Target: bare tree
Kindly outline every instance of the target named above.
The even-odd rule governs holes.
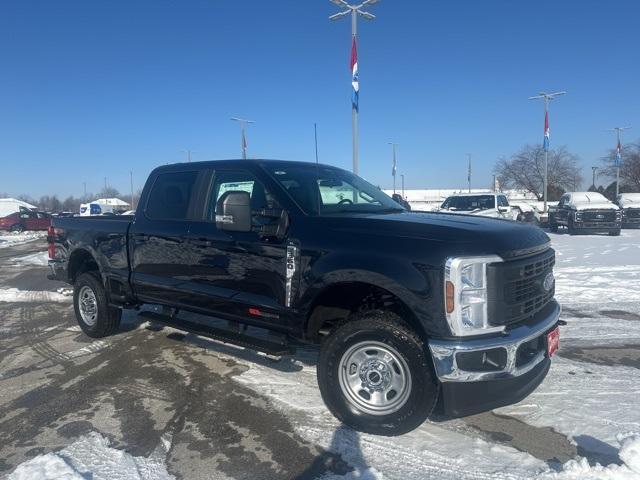
[[[119,191],[115,188],[110,186],[106,186],[101,190],[99,194],[99,198],[112,198],[117,197],[120,195]]]
[[[535,195],[539,200],[543,200],[544,164],[544,150],[542,146],[525,145],[520,151],[514,154],[509,158],[503,158],[499,159],[493,170],[497,177],[501,186],[525,190]],[[582,182],[582,178],[578,165],[578,157],[570,152],[564,147],[548,151],[548,172],[549,192],[555,191],[576,190]]]
[[[621,150],[620,180],[621,186],[620,191],[623,191],[623,186],[628,191],[640,192],[640,142],[624,145]],[[604,166],[601,171],[606,176],[615,180],[616,176],[616,169],[615,164],[616,150],[612,148],[603,159]]]

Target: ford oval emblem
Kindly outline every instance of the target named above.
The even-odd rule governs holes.
[[[553,272],[549,272],[545,277],[543,281],[543,286],[544,290],[548,292],[549,291],[551,290],[554,284],[555,279],[554,278]]]

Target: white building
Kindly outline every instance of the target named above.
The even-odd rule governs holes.
[[[22,209],[28,209],[30,210],[37,209],[37,207],[26,202],[17,199],[11,198],[0,198],[0,217],[4,217],[13,213],[18,212]]]

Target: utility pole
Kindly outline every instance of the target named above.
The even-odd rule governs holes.
[[[83,182],[84,195],[83,199],[86,200],[87,195],[86,182]]]
[[[552,93],[540,92],[538,95],[527,98],[530,100],[536,100],[540,99],[544,100],[545,121],[544,134],[544,139],[543,144],[545,153],[544,176],[543,185],[544,207],[544,214],[548,211],[547,203],[548,204],[547,198],[548,196],[548,154],[550,137],[548,116],[549,102],[558,96],[566,94],[565,90],[558,92]]]
[[[351,5],[344,0],[329,0],[333,3],[344,10],[328,17],[330,20],[334,21],[351,14],[352,44],[350,66],[352,78],[352,151],[353,173],[357,175],[359,171],[359,139],[358,124],[359,102],[359,84],[357,54],[357,17],[359,15],[368,20],[372,20],[376,18],[373,14],[362,10],[362,8],[373,5],[380,0],[365,0],[361,3],[357,5]]]
[[[471,154],[469,153],[467,154],[468,160],[468,192],[471,193]]]
[[[597,174],[598,167],[596,166],[592,166],[592,185],[595,190],[596,186],[595,188],[595,182]]]
[[[318,164],[318,145],[317,130],[317,126],[315,122],[314,123],[314,130],[315,148],[315,156],[316,164]]]
[[[104,188],[106,192],[107,186],[107,178],[105,175],[104,180]]]
[[[397,145],[396,143],[388,142],[388,144],[392,146],[392,165],[393,187],[393,192],[395,195],[396,191],[396,180],[397,168],[396,149]]]
[[[255,121],[234,117],[230,119],[239,123],[241,127],[241,144],[242,158],[247,160],[247,148],[246,133],[245,131],[247,124],[255,123]]]
[[[494,173],[493,178],[493,183],[492,190],[495,194],[496,190],[496,176]]]
[[[617,138],[616,155],[614,164],[616,168],[616,198],[618,197],[619,193],[620,170],[621,158],[621,144],[620,135],[622,131],[626,130],[631,128],[631,126],[624,127],[614,127],[608,131],[615,131]]]
[[[404,178],[404,174],[401,174],[401,183],[402,193],[402,197],[405,198],[405,187]]]
[[[131,209],[133,210],[135,209],[134,198],[133,179],[133,175],[131,170],[130,172],[130,180],[131,198]]]

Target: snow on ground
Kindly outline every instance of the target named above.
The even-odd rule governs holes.
[[[168,480],[175,478],[167,472],[164,464],[164,459],[170,446],[169,440],[163,440],[162,444],[148,458],[140,457],[135,457],[123,451],[111,448],[107,439],[95,432],[79,438],[76,442],[57,452],[38,456],[19,465],[13,473],[9,475],[8,480],[84,480],[88,479],[99,480]]]
[[[9,260],[10,264],[14,266],[47,266],[49,258],[47,250],[42,252],[37,253],[16,257]]]
[[[29,242],[38,239],[43,238],[47,236],[47,231],[28,231],[19,233],[15,232],[2,232],[2,235],[0,235],[0,248],[17,245]]]
[[[71,296],[65,291],[61,292],[39,291],[34,291],[20,290],[16,288],[0,288],[0,302],[15,302],[20,303],[43,302],[71,302]]]

